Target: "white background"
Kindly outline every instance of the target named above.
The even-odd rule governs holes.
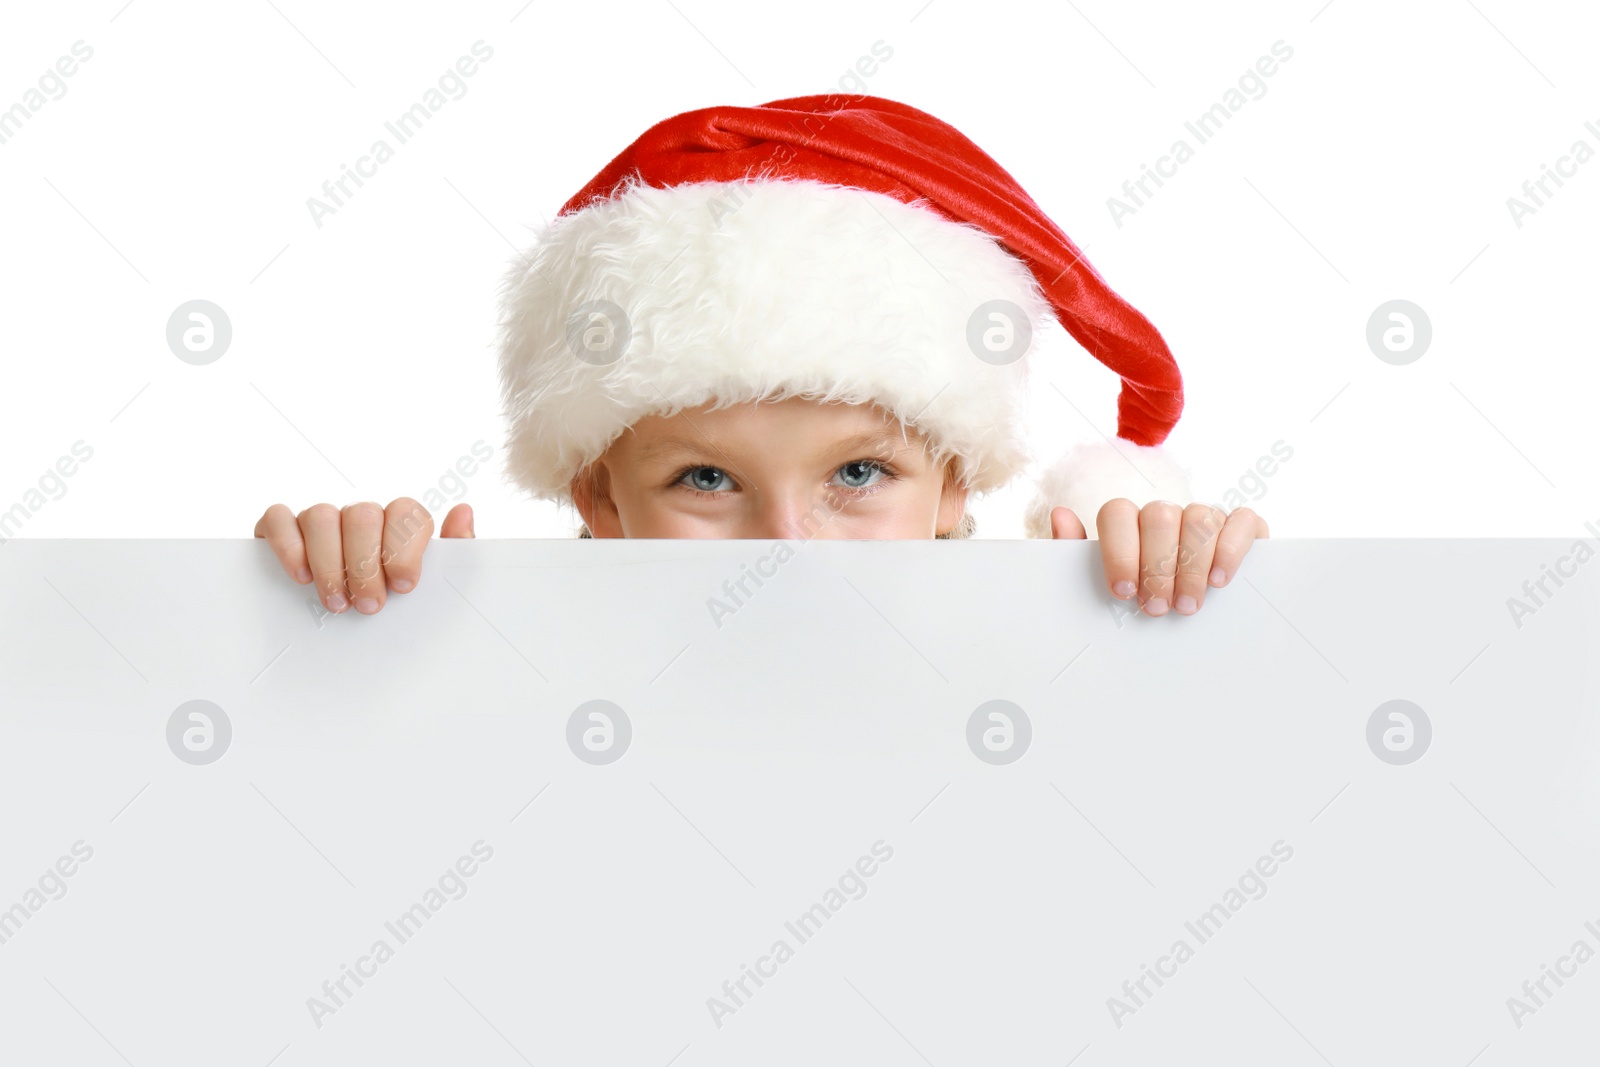
[[[1600,116],[1592,7],[1486,1],[1203,4],[819,3],[784,5],[682,0],[590,6],[539,1],[448,5],[108,0],[75,5],[7,5],[0,17],[0,109],[14,104],[80,39],[95,53],[0,151],[5,386],[0,431],[0,510],[12,507],[80,439],[94,455],[19,532],[28,537],[244,537],[267,505],[421,497],[482,439],[496,457],[466,483],[481,537],[566,536],[576,518],[503,485],[493,343],[496,285],[516,246],[647,125],[683,110],[825,92],[879,39],[894,50],[867,86],[955,124],[1011,171],[1111,282],[1164,332],[1186,376],[1187,411],[1168,443],[1193,468],[1200,495],[1216,500],[1281,439],[1295,450],[1254,503],[1278,536],[1564,536],[1600,517],[1600,497],[1580,443],[1599,375],[1591,316],[1600,160],[1584,167],[1519,229],[1505,201],[1572,146]],[[1120,229],[1105,205],[1280,39],[1294,52],[1254,98]],[[305,205],[481,38],[495,56],[319,230]],[[1083,352],[1070,366],[1040,366],[1094,425],[1042,387],[1035,415],[1040,455],[1114,429],[1114,378]],[[167,316],[196,297],[220,303],[234,324],[231,350],[205,368],[179,362],[164,343]],[[1434,324],[1431,349],[1401,368],[1375,359],[1363,336],[1372,309],[1395,297],[1421,304]],[[981,537],[1020,537],[1020,489],[976,503]]]

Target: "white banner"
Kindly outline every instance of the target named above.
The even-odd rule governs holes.
[[[257,541],[13,540],[0,549],[0,811],[0,1062],[152,1065],[418,1063],[797,1064],[1558,1063],[1593,1054],[1600,1015],[1600,599],[1586,541],[1289,540],[1258,543],[1239,577],[1192,617],[1131,615],[1104,591],[1095,542],[435,541],[419,588],[373,616],[327,615]]]

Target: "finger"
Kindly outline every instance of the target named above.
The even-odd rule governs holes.
[[[1152,617],[1167,613],[1171,604],[1180,533],[1181,510],[1177,504],[1165,500],[1149,502],[1139,513],[1140,590],[1144,609]]]
[[[1087,539],[1087,532],[1083,524],[1072,510],[1063,506],[1056,506],[1050,513],[1052,539]]]
[[[346,583],[357,610],[364,614],[375,614],[386,600],[381,555],[385,513],[377,503],[368,501],[345,506],[340,512]]]
[[[1243,558],[1257,537],[1267,537],[1267,524],[1248,507],[1236,508],[1229,516],[1218,539],[1218,545],[1208,579],[1211,586],[1216,587],[1226,586],[1237,571]]]
[[[296,519],[304,539],[307,558],[320,598],[330,612],[339,613],[347,609],[349,605],[346,595],[340,514],[331,504],[319,503],[302,511]]]
[[[1113,595],[1124,600],[1136,595],[1139,563],[1139,510],[1128,498],[1117,498],[1105,503],[1097,514],[1096,521],[1107,583]]]
[[[433,521],[429,512],[419,503],[410,497],[401,497],[392,502],[385,511],[382,539],[383,543],[383,575],[389,589],[399,593],[409,592],[417,583],[420,577],[422,556],[433,534]]]
[[[475,538],[474,515],[470,505],[461,502],[448,513],[442,525],[440,536],[446,538]]]
[[[293,513],[284,504],[273,504],[263,515],[255,527],[254,536],[268,540],[269,545],[285,571],[299,584],[305,584],[313,580],[307,561],[304,541]]]
[[[1218,536],[1226,521],[1226,516],[1219,508],[1197,501],[1184,508],[1182,515],[1177,574],[1175,581],[1173,608],[1180,614],[1191,615],[1198,611],[1204,602],[1207,578],[1216,552]]]

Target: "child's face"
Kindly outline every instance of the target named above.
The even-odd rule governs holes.
[[[801,397],[739,405],[710,410],[707,404],[668,417],[647,416],[634,423],[589,470],[575,478],[572,495],[593,537],[769,539],[926,539],[952,530],[963,514],[967,490],[955,483],[953,459],[934,467],[918,431],[906,429],[877,405],[826,404]]]

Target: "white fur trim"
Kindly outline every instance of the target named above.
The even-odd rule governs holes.
[[[715,401],[718,405],[795,395],[852,403],[875,402],[928,435],[937,461],[954,454],[969,488],[981,494],[1005,484],[1029,462],[1025,433],[1027,356],[999,366],[977,358],[967,340],[968,321],[981,303],[1008,299],[1030,317],[1035,344],[1052,312],[1030,270],[986,231],[886,195],[807,180],[775,180],[652,187],[640,184],[551,222],[533,249],[509,270],[502,286],[499,365],[504,416],[508,419],[507,476],[539,499],[568,500],[570,480],[638,418]],[[625,312],[632,335],[620,358],[603,366],[577,358],[568,343],[569,319],[580,304],[608,300]]]
[[[1119,437],[1112,440],[1078,445],[1048,466],[1038,478],[1036,491],[1024,515],[1025,534],[1031,538],[1051,538],[1050,513],[1056,506],[1067,506],[1079,517],[1090,537],[1097,537],[1097,518],[1100,508],[1109,500],[1126,497],[1140,506],[1155,500],[1168,500],[1183,506],[1193,501],[1188,468],[1180,465],[1175,457],[1161,446],[1139,446]]]

